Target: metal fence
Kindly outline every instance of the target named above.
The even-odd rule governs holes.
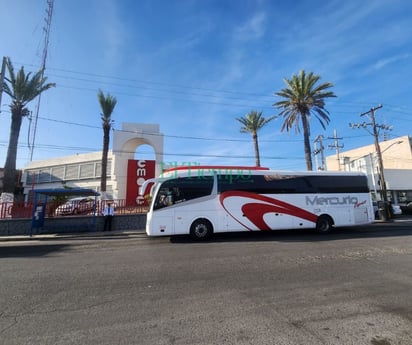
[[[33,213],[33,202],[27,202],[19,203],[15,202],[4,202],[0,204],[0,219],[17,218],[31,218]],[[75,214],[59,215],[56,214],[56,210],[58,206],[62,205],[62,203],[56,203],[55,201],[51,201],[46,204],[45,213],[45,217],[60,217],[90,215],[96,214],[97,215],[101,215],[106,204],[106,201],[102,200],[97,200],[95,206],[95,210],[88,210],[84,212],[80,212]],[[119,199],[111,201],[114,206],[116,216],[117,215],[142,214],[147,213],[149,206],[145,204],[141,205],[128,205],[125,199]]]

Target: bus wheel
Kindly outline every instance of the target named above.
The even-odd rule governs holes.
[[[319,217],[316,224],[316,230],[320,233],[327,233],[331,231],[333,225],[333,221],[332,220],[329,216],[323,215]]]
[[[211,223],[206,219],[197,219],[192,225],[190,229],[190,235],[192,239],[197,240],[206,240],[210,238],[213,232],[213,229]]]

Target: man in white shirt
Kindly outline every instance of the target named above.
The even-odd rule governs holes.
[[[103,211],[104,219],[104,230],[102,231],[111,231],[112,223],[112,219],[114,215],[114,209],[111,205],[111,203],[107,203]]]

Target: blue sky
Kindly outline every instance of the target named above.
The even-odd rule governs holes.
[[[376,112],[377,123],[394,126],[387,134],[389,138],[412,134],[412,99],[411,95],[412,65],[412,2],[403,0],[347,1],[307,0],[286,1],[208,0],[73,0],[69,1],[55,0],[45,73],[49,82],[55,82],[58,86],[42,94],[33,160],[102,150],[102,131],[97,93],[99,89],[116,97],[118,102],[113,115],[115,129],[120,129],[123,122],[160,124],[160,130],[165,135],[164,162],[253,165],[255,161],[251,135],[240,133],[240,123],[234,120],[252,110],[262,111],[265,118],[279,113],[272,105],[280,99],[273,94],[285,86],[283,80],[302,70],[312,71],[322,77],[321,82],[333,82],[333,90],[338,97],[327,101],[326,106],[332,120],[325,131],[314,117],[311,122],[311,141],[323,134],[326,156],[335,152],[328,148],[335,128],[344,150],[373,143],[373,136],[363,129],[351,129],[347,123],[366,121],[360,114],[379,104],[384,106]],[[0,56],[10,56],[16,70],[23,65],[26,71],[37,71],[41,66],[47,0],[0,0]],[[277,169],[305,169],[303,137],[293,131],[280,133],[282,119],[270,123],[259,132],[262,165]],[[8,95],[3,95],[0,117],[0,166],[4,165],[9,137],[10,117]],[[20,169],[30,161],[28,146],[29,121],[25,119],[20,134],[17,165]],[[136,152],[136,159],[154,159],[153,149],[143,145]],[[37,103],[32,101],[28,107],[34,111]]]

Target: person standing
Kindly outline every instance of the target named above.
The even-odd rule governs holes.
[[[114,215],[114,209],[111,205],[111,203],[107,203],[103,211],[104,219],[104,230],[102,231],[111,231],[112,224],[112,220]]]

